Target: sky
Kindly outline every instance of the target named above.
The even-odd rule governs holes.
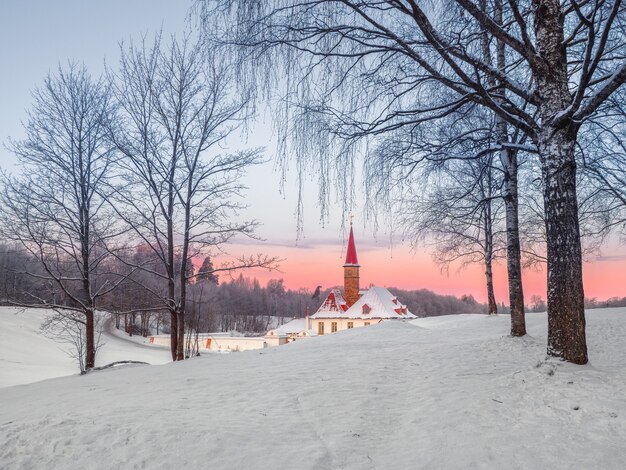
[[[0,76],[0,142],[5,143],[9,137],[18,139],[24,135],[21,124],[32,101],[31,90],[42,83],[44,76],[69,60],[83,62],[94,75],[102,73],[105,62],[111,66],[117,62],[120,41],[125,41],[162,30],[166,34],[183,32],[188,25],[189,0],[1,0],[0,5],[0,61],[4,68]],[[284,193],[279,192],[280,178],[272,161],[274,147],[271,126],[266,112],[262,112],[253,124],[250,135],[228,143],[232,149],[263,146],[268,162],[252,170],[246,179],[248,208],[244,216],[258,219],[262,224],[257,233],[264,241],[241,241],[226,248],[232,256],[261,253],[282,258],[280,272],[248,271],[245,275],[257,277],[263,283],[270,279],[283,278],[288,288],[314,288],[318,285],[328,287],[342,284],[342,269],[347,233],[339,205],[331,207],[329,220],[322,226],[316,204],[317,190],[313,181],[304,186],[304,237],[298,240],[296,226],[296,174],[289,174]],[[445,274],[434,262],[427,246],[412,248],[405,243],[391,240],[390,233],[374,232],[356,209],[354,228],[361,270],[361,286],[372,284],[409,289],[429,289],[439,293],[456,295],[471,294],[480,301],[486,300],[483,266],[472,266],[462,270],[452,269]],[[614,239],[602,254],[584,265],[586,296],[603,299],[615,296],[626,296],[626,285],[622,279],[626,266],[626,250]],[[525,296],[528,301],[533,294],[545,298],[546,274],[544,270],[529,270],[524,275]],[[506,268],[501,264],[495,267],[496,301],[507,303]],[[16,171],[16,160],[2,144],[0,148],[0,169]]]

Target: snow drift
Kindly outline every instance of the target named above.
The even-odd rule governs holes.
[[[175,364],[130,367],[0,389],[0,433],[4,441],[0,451],[1,469],[42,468],[86,469],[143,468],[334,469],[483,468],[622,468],[626,455],[626,348],[622,347],[626,331],[625,309],[589,311],[588,328],[591,362],[584,367],[545,359],[546,314],[528,314],[529,337],[508,338],[509,317],[457,316],[420,319],[409,323],[388,323],[305,340],[273,349],[203,357]]]
[[[73,348],[68,344],[55,341],[41,333],[40,327],[46,316],[53,312],[43,309],[28,309],[5,307],[0,307],[0,387],[29,383],[55,377],[74,375],[79,372],[79,367],[69,351]],[[145,338],[129,337],[122,332],[111,331],[110,325],[106,324],[101,337],[101,347],[96,357],[96,365],[101,366],[115,361],[128,360],[147,362],[151,364],[163,364],[169,362],[171,358],[168,347],[164,349],[143,344]]]

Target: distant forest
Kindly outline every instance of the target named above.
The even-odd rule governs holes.
[[[305,288],[294,290],[286,288],[282,279],[272,279],[263,287],[258,280],[241,275],[233,277],[226,275],[221,278],[216,274],[211,274],[212,264],[211,258],[206,258],[202,264],[193,269],[208,273],[191,277],[187,299],[187,327],[194,332],[236,331],[251,334],[260,334],[275,326],[306,315],[307,308],[312,315],[331,290],[340,286],[329,287],[321,290],[318,296],[314,296],[313,291]],[[155,280],[143,273],[128,277],[127,282],[111,296],[103,296],[97,308],[101,311],[111,312],[115,326],[137,335],[163,334],[169,332],[169,313],[154,302],[144,289],[146,285],[157,290]],[[68,307],[73,307],[71,300],[63,300],[63,293],[47,280],[37,277],[41,267],[37,260],[17,247],[0,246],[0,297],[2,304],[32,306],[66,302]],[[390,291],[416,315],[421,317],[454,314],[481,314],[489,312],[487,304],[479,302],[471,295],[455,296],[438,294],[426,289],[406,290],[389,287]],[[587,308],[615,307],[626,306],[626,298],[616,298],[603,301],[589,298],[586,302]],[[545,311],[545,301],[537,296],[532,296],[528,307],[528,311]],[[507,314],[507,306],[499,305],[499,311]],[[110,265],[101,269],[115,271],[117,267]]]
[[[235,275],[212,273],[213,265],[211,258],[207,257],[201,264],[189,268],[197,272],[189,274],[188,294],[186,301],[188,313],[187,327],[194,331],[237,331],[249,333],[261,333],[278,324],[306,315],[307,308],[312,315],[334,286],[330,286],[315,296],[310,289],[287,289],[282,279],[272,279],[263,287],[258,280],[245,277],[243,273]],[[113,295],[105,295],[100,298],[97,307],[99,311],[116,312],[113,316],[116,326],[133,333],[145,335],[169,332],[169,316],[161,304],[154,301],[154,296],[160,293],[157,268],[152,276],[146,271],[129,274]],[[70,308],[74,307],[72,302],[57,285],[45,278],[40,261],[19,247],[5,245],[0,247],[0,300],[6,305],[42,306],[65,305]],[[448,295],[440,295],[425,289],[411,291],[389,288],[417,316],[429,316],[464,313],[487,313],[487,305],[476,301],[471,295],[465,295],[460,298]],[[125,270],[123,260],[110,259],[99,267],[102,285],[106,284],[108,277]],[[131,258],[137,263],[147,255],[138,248]]]

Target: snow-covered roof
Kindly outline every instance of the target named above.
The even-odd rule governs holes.
[[[347,310],[348,306],[341,292],[337,289],[333,289],[319,308],[310,318],[329,318],[335,316],[339,316]]]
[[[401,304],[395,296],[384,287],[373,286],[364,291],[358,301],[345,311],[340,311],[336,310],[332,311],[327,310],[323,311],[319,310],[312,318],[365,318],[388,319],[413,319],[418,317],[409,311],[406,305]]]
[[[300,333],[306,329],[306,318],[298,318],[290,321],[272,330],[271,330],[274,334],[279,335],[284,335],[296,333]]]

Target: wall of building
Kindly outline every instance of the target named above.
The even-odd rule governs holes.
[[[223,351],[241,351],[259,349],[286,344],[287,340],[285,336],[244,337],[212,335],[199,335],[198,342],[198,350]],[[170,339],[168,335],[150,336],[150,343],[159,345],[170,346]]]
[[[240,351],[260,349],[271,346],[269,340],[264,337],[213,337],[207,339],[205,345],[204,349],[215,351]]]
[[[324,334],[330,334],[332,331],[332,323],[335,322],[337,323],[337,331],[348,329],[348,323],[352,322],[352,327],[355,328],[366,326],[367,322],[371,325],[379,323],[383,320],[380,319],[372,319],[362,318],[352,319],[339,318],[335,319],[312,319],[312,329],[320,335],[319,323],[324,323]]]

